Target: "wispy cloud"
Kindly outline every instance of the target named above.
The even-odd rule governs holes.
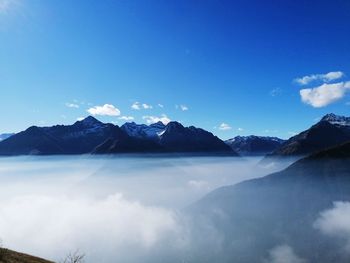
[[[294,81],[299,84],[302,85],[306,85],[314,81],[317,81],[328,82],[342,78],[344,75],[344,73],[340,71],[336,71],[332,72],[329,72],[325,74],[314,74],[297,78]]]
[[[159,103],[158,106],[158,107],[163,108],[164,108],[164,105]]]
[[[232,128],[229,124],[225,123],[221,123],[219,126],[219,129],[224,131],[229,130],[233,129]]]
[[[121,111],[114,106],[110,104],[105,104],[102,106],[95,106],[87,110],[87,112],[93,115],[110,116],[119,116]]]
[[[66,105],[65,103],[66,107],[73,108],[79,108],[79,105],[75,103],[66,103]]]
[[[180,105],[180,109],[183,111],[186,111],[190,109],[185,105]]]
[[[119,117],[120,120],[129,121],[135,120],[134,119],[134,117],[130,116],[123,116]]]
[[[270,91],[270,96],[275,97],[281,94],[282,92],[282,90],[278,87],[273,89]]]
[[[159,121],[163,123],[163,124],[167,124],[171,121],[170,118],[167,117],[167,115],[163,114],[162,115],[158,117],[159,116],[143,116],[142,118],[145,120],[147,124],[151,124],[159,122]]]
[[[182,104],[178,105],[176,103],[175,108],[177,109],[181,109],[179,110],[186,111],[190,109],[185,105]]]
[[[134,102],[131,106],[131,108],[135,110],[148,109],[152,109],[153,107],[152,105],[144,103],[136,102]]]
[[[19,0],[0,0],[0,14],[2,13],[6,13],[19,3]]]
[[[77,121],[81,121],[84,120],[84,117],[79,117],[78,116]]]
[[[316,108],[324,107],[339,100],[344,97],[346,93],[350,88],[350,81],[342,82],[330,84],[324,84],[318,87],[305,89],[300,90],[300,95],[303,102],[312,106]]]

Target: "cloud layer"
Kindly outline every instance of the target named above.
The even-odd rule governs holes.
[[[335,202],[333,208],[322,212],[319,217],[316,221],[314,225],[315,228],[320,230],[324,234],[333,237],[339,238],[345,240],[344,248],[349,254],[350,252],[350,202]]]
[[[65,196],[31,195],[18,196],[5,202],[1,202],[0,232],[6,243],[23,251],[30,251],[46,257],[59,259],[70,251],[78,249],[87,254],[90,262],[98,262],[99,258],[95,258],[98,249],[103,249],[104,253],[103,257],[110,259],[106,261],[111,263],[111,258],[116,257],[126,260],[133,257],[133,249],[137,250],[139,256],[163,242],[165,238],[171,237],[173,243],[177,242],[179,227],[176,221],[176,216],[172,211],[156,207],[146,206],[134,201],[128,201],[120,194],[114,194],[101,199],[90,199],[86,197],[79,197],[73,198]],[[104,243],[103,248],[97,246],[102,242]],[[103,242],[109,240],[114,242]]]

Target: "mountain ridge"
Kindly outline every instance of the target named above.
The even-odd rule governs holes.
[[[313,125],[308,129],[303,131],[287,140],[278,148],[270,154],[267,155],[268,158],[272,157],[295,156],[305,156],[312,153],[338,145],[342,144],[350,140],[350,117],[341,116],[336,114],[330,113],[321,118],[320,121]]]
[[[225,143],[230,146],[233,150],[237,152],[241,155],[265,155],[271,153],[286,141],[277,137],[262,136],[250,135],[248,136],[237,136],[233,138],[226,140]]]
[[[48,127],[44,127],[32,126],[27,129],[12,136],[0,142],[0,155],[24,155],[87,154],[91,153],[96,154],[129,153],[148,153],[161,152],[172,153],[190,152],[197,153],[201,152],[210,154],[221,153],[237,156],[237,154],[220,139],[211,133],[202,129],[193,126],[185,127],[181,124],[177,122],[170,122],[166,125],[160,122],[149,125],[132,123],[126,123],[120,127],[110,123],[104,123],[91,116],[79,121],[71,125],[56,125]]]

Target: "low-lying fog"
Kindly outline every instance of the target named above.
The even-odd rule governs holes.
[[[190,242],[196,242],[187,236],[189,231],[186,219],[181,216],[181,209],[193,203],[209,192],[221,186],[233,184],[249,179],[265,175],[285,167],[288,163],[263,167],[257,165],[260,158],[209,157],[170,157],[152,156],[148,157],[128,156],[110,157],[71,156],[67,157],[22,157],[0,158],[0,236],[5,247],[58,261],[62,259],[70,252],[78,250],[86,255],[86,262],[196,262],[196,258],[190,258],[190,253],[184,258],[181,253],[191,248]],[[204,233],[203,239],[216,239],[215,235],[209,236],[212,230],[208,229],[208,233]],[[275,252],[281,251],[288,253],[288,248],[280,247]]]

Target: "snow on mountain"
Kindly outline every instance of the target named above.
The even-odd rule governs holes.
[[[242,155],[264,155],[270,153],[276,149],[285,141],[277,137],[259,136],[251,135],[249,136],[237,136],[231,139],[225,141],[225,143],[231,147],[235,151]]]
[[[122,131],[123,130],[130,136],[143,139],[147,138],[152,139],[158,139],[159,136],[164,133],[166,127],[162,122],[158,122],[150,125],[149,126],[144,124],[137,124],[134,122],[129,122],[121,126]]]
[[[338,115],[331,113],[326,115],[320,120],[322,121],[326,121],[330,123],[335,125],[346,126],[350,126],[350,117],[347,117]]]

